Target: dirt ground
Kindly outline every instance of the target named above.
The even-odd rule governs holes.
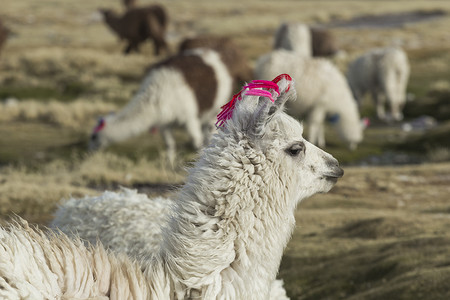
[[[281,265],[280,277],[285,278],[287,289],[293,299],[447,299],[450,295],[450,258],[448,254],[450,243],[450,236],[448,230],[450,223],[450,163],[395,167],[346,168],[344,176],[329,194],[314,196],[299,205],[296,216],[298,223],[292,240],[289,244]]]

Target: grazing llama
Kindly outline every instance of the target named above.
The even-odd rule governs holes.
[[[329,60],[318,58],[308,58],[291,51],[278,50],[262,56],[257,60],[255,68],[255,77],[259,79],[267,79],[281,73],[288,73],[294,78],[299,100],[291,103],[288,111],[292,115],[298,117],[307,116],[308,130],[308,140],[320,147],[325,147],[325,120],[329,121],[343,142],[353,151],[362,140],[365,124],[360,119],[358,108],[344,75]]]
[[[128,296],[137,299],[268,299],[286,245],[295,226],[295,208],[301,200],[316,193],[328,192],[343,174],[336,159],[308,142],[302,136],[302,125],[282,111],[286,100],[295,97],[295,90],[289,75],[283,74],[272,81],[255,81],[250,83],[225,106],[219,117],[217,132],[190,171],[185,184],[175,200],[168,220],[161,229],[162,240],[158,251],[136,263],[131,262],[128,257],[106,252],[101,245],[86,248],[77,239],[74,243],[63,234],[46,236],[23,225],[0,229],[0,295],[7,298],[33,297],[33,299],[56,298],[74,298],[123,299]]]
[[[406,101],[406,89],[410,71],[410,67],[407,55],[401,48],[392,48],[373,49],[363,54],[350,63],[347,72],[347,78],[355,98],[360,105],[365,94],[370,93],[376,106],[377,117],[381,120],[388,121],[394,120],[400,122],[403,118],[402,110]],[[386,103],[390,108],[390,114],[386,114]]]
[[[120,39],[126,40],[128,44],[124,50],[124,54],[128,54],[134,51],[139,52],[139,45],[147,40],[153,41],[154,45],[154,51],[155,55],[159,55],[162,49],[169,53],[168,46],[165,37],[168,20],[167,14],[164,8],[159,5],[150,5],[152,6],[132,8],[128,9],[124,14],[120,16],[111,9],[100,9],[105,22],[112,31],[119,36]]]
[[[130,102],[120,111],[115,114],[108,115],[101,119],[91,134],[89,148],[93,150],[104,147],[114,143],[120,142],[144,132],[151,128],[159,128],[166,144],[169,162],[173,165],[175,158],[175,141],[171,133],[174,125],[184,126],[192,139],[194,147],[198,149],[208,141],[213,127],[215,117],[222,105],[226,103],[232,92],[232,78],[226,66],[221,59],[218,53],[209,49],[197,49],[178,54],[152,66],[143,80],[138,91]]]

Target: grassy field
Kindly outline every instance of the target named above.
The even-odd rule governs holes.
[[[373,47],[399,45],[407,51],[412,69],[408,90],[412,96],[405,109],[406,123],[425,114],[437,119],[438,126],[429,130],[404,131],[401,124],[382,124],[374,120],[365,133],[365,140],[355,152],[349,152],[327,129],[327,150],[340,160],[346,172],[344,177],[329,194],[316,196],[301,203],[297,212],[297,227],[285,253],[279,275],[292,299],[450,299],[450,237],[447,229],[450,224],[450,43],[450,2],[446,1],[256,1],[167,0],[159,2],[166,7],[170,17],[168,39],[173,53],[183,38],[203,33],[229,35],[242,47],[250,62],[271,49],[274,32],[282,21],[294,21],[330,27],[345,55],[333,60],[343,72],[347,63],[361,53]],[[119,0],[65,1],[6,0],[2,2],[0,16],[14,33],[0,54],[0,222],[5,222],[12,213],[18,214],[34,223],[46,225],[60,199],[100,193],[103,189],[116,189],[120,186],[134,187],[152,195],[173,193],[172,187],[183,183],[186,173],[185,166],[196,157],[183,130],[176,131],[179,155],[176,169],[168,168],[160,134],[145,134],[97,153],[88,153],[86,149],[88,136],[98,117],[123,106],[136,90],[146,68],[163,57],[154,57],[151,44],[145,44],[140,54],[122,55],[123,44],[104,25],[97,11],[100,6],[123,10]],[[436,17],[422,22],[406,23],[401,26],[389,26],[380,21],[377,26],[337,26],[360,16],[369,17],[412,12],[422,14],[437,12]],[[374,106],[366,99],[361,114],[373,118]],[[153,3],[141,0],[141,4]]]

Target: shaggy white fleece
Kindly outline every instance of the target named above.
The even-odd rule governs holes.
[[[347,78],[353,93],[359,104],[366,94],[370,93],[376,106],[378,119],[387,121],[394,120],[399,121],[403,119],[403,115],[402,111],[406,100],[406,89],[410,72],[410,67],[406,53],[403,49],[390,47],[388,48],[381,48],[373,49],[361,55],[349,64],[347,74]],[[390,109],[390,114],[386,114],[386,104]]]
[[[40,234],[36,235],[23,228],[11,230],[0,228],[1,247],[0,262],[0,275],[3,291],[8,299],[32,290],[40,298],[52,297],[61,298],[67,286],[73,286],[89,297],[100,297],[105,289],[131,292],[144,295],[145,299],[269,299],[284,249],[295,226],[294,210],[301,200],[319,192],[328,192],[343,174],[336,159],[308,142],[302,137],[303,129],[300,123],[282,111],[285,101],[295,95],[295,89],[284,79],[279,82],[281,94],[273,104],[267,97],[245,96],[237,102],[232,116],[212,139],[190,171],[185,184],[174,200],[168,221],[161,227],[161,243],[156,252],[140,261],[142,274],[125,258],[118,258],[110,253],[105,268],[118,269],[125,274],[120,281],[107,280],[101,291],[91,281],[102,275],[95,267],[106,260],[97,254],[105,250],[87,249],[78,242],[72,242],[63,235],[47,238]]]

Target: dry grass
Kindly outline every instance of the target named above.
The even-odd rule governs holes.
[[[55,206],[61,199],[71,197],[80,197],[87,195],[100,194],[99,188],[116,189],[120,186],[132,187],[136,185],[148,183],[179,183],[183,181],[185,174],[185,170],[172,170],[159,160],[152,161],[142,158],[135,161],[111,153],[97,152],[97,153],[80,157],[72,157],[71,161],[55,160],[42,166],[38,170],[21,166],[17,167],[2,167],[0,174],[0,218],[13,213],[18,214],[33,222],[44,223],[51,218],[51,213],[55,210]]]
[[[448,196],[450,192],[450,163],[442,163],[417,166],[393,167],[376,167],[367,169],[347,168],[345,175],[335,188],[327,195],[317,195],[301,204],[296,216],[298,223],[294,236],[285,253],[280,273],[281,277],[288,278],[287,288],[294,299],[446,299],[450,295],[443,277],[448,280],[450,273],[449,261],[447,253],[450,242],[450,236],[447,229],[450,224]],[[424,295],[417,298],[414,293]]]
[[[74,131],[88,132],[92,128],[95,118],[106,114],[117,109],[116,105],[99,101],[94,102],[83,100],[78,100],[67,104],[59,102],[55,100],[45,103],[33,100],[18,101],[10,100],[0,104],[0,122],[8,122],[27,121],[40,122],[54,124],[60,126],[66,127]]]

